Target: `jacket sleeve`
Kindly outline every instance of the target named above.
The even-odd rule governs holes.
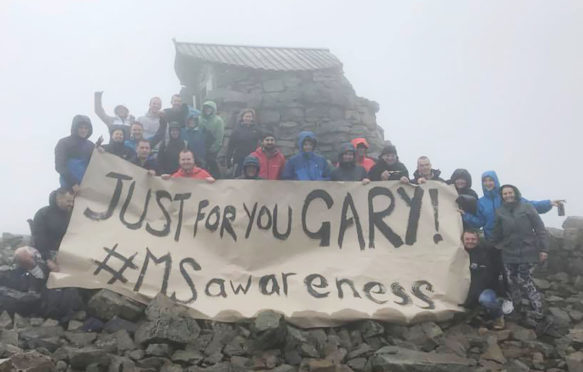
[[[231,164],[231,160],[233,156],[235,145],[238,141],[238,134],[239,132],[237,127],[232,133],[230,137],[229,138],[229,142],[227,147],[226,156],[227,165],[228,167],[233,164]]]
[[[63,177],[68,185],[73,185],[77,183],[70,171],[67,165],[67,157],[66,144],[62,138],[57,144],[55,148],[55,168],[59,175]]]
[[[330,163],[325,159],[324,160],[324,166],[322,174],[322,179],[323,181],[327,181],[330,180],[330,177],[333,169]]]
[[[100,119],[106,124],[108,128],[113,124],[114,118],[110,116],[107,115],[103,107],[102,102],[102,94],[99,92],[95,92],[94,99],[94,108],[95,112]]]
[[[212,152],[216,152],[217,154],[220,150],[223,142],[224,134],[224,124],[222,118],[220,118],[217,114],[215,117],[215,124],[213,130],[214,141],[213,145],[210,150]]]
[[[531,207],[528,211],[528,216],[531,222],[534,231],[537,237],[539,249],[543,252],[549,252],[548,233],[541,218],[535,208]]]
[[[493,229],[492,238],[492,244],[496,244],[500,243],[503,239],[503,231],[502,220],[499,216],[497,212],[496,214],[495,221]]]
[[[167,128],[167,122],[164,118],[160,118],[160,124],[158,129],[154,135],[149,140],[151,144],[151,147],[155,147],[157,144],[161,142],[165,135]]]
[[[404,164],[402,166],[402,176],[403,176],[409,179],[409,174],[408,170]]]
[[[285,157],[284,158],[282,154],[282,160],[281,165],[278,170],[277,178],[275,179],[280,180],[282,179],[282,174],[284,169],[287,164]]]
[[[553,206],[550,200],[533,201],[529,201],[529,200],[523,199],[523,200],[532,205],[539,214],[543,214],[551,210]]]
[[[48,259],[50,257],[50,253],[48,247],[48,229],[46,225],[46,219],[42,209],[35,214],[33,221],[32,228],[32,233],[34,245],[44,259]]]
[[[466,212],[462,215],[462,220],[467,224],[473,228],[479,229],[486,225],[486,219],[485,217],[482,209],[480,209],[480,205],[478,203],[478,210],[476,215]]]
[[[379,169],[381,168],[377,165],[379,164],[375,164],[370,170],[367,176],[372,181],[379,181],[380,179],[380,174]]]
[[[288,160],[285,164],[280,179],[285,180],[291,180],[295,179],[294,175],[294,171],[293,162]]]

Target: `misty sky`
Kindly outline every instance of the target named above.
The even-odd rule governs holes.
[[[69,134],[72,117],[77,113],[90,115],[94,125],[93,141],[107,129],[93,112],[93,91],[104,90],[104,104],[109,113],[115,104],[126,104],[136,117],[146,112],[150,96],[161,96],[166,108],[171,95],[181,89],[173,68],[175,54],[172,40],[210,43],[329,48],[344,64],[344,71],[359,95],[378,102],[381,108],[376,120],[385,130],[385,136],[397,146],[401,160],[413,171],[418,155],[428,155],[447,177],[458,167],[468,168],[474,178],[474,188],[482,195],[479,177],[484,170],[495,169],[503,183],[515,183],[529,199],[566,198],[568,215],[583,215],[582,176],[577,166],[581,153],[583,113],[583,2],[579,1],[338,1],[272,1],[125,1],[103,0],[49,1],[1,0],[0,5],[0,101],[3,105],[1,162],[0,231],[29,232],[25,221],[48,202],[48,193],[59,185],[54,166],[54,147],[58,139]],[[561,226],[555,209],[543,217],[548,226]]]

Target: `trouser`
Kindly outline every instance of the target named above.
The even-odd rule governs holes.
[[[497,296],[495,291],[491,289],[486,289],[480,293],[479,300],[478,300],[481,306],[486,309],[487,314],[492,318],[497,318],[503,315],[503,313],[501,308],[501,304]]]
[[[542,318],[543,314],[542,303],[542,294],[537,290],[533,280],[532,274],[537,264],[529,263],[522,263],[520,264],[505,264],[504,266],[510,292],[511,298],[516,309],[519,309],[522,300],[522,296],[526,295],[530,303],[534,317],[537,318]]]
[[[206,159],[206,163],[208,170],[212,176],[216,179],[219,179],[221,176],[217,161],[217,157],[218,153],[208,152],[207,151]]]

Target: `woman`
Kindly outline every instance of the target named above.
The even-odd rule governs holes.
[[[532,311],[526,313],[526,320],[529,324],[540,321],[543,317],[542,296],[537,290],[532,277],[532,273],[538,262],[544,262],[547,258],[548,246],[547,231],[541,219],[534,206],[521,199],[521,194],[515,186],[505,185],[499,189],[503,204],[497,209],[493,233],[493,241],[497,248],[502,250],[502,259],[514,308],[520,311],[519,307],[521,303],[522,296],[526,295],[530,303]]]
[[[234,166],[234,179],[240,176],[242,172],[242,166],[244,158],[256,150],[261,139],[261,134],[259,130],[256,126],[255,110],[248,108],[241,111],[238,118],[237,124],[229,139],[229,142],[226,154],[227,165],[228,169]]]

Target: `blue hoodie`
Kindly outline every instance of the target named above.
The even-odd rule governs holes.
[[[71,135],[67,137],[60,139],[55,148],[55,168],[60,176],[60,183],[62,187],[71,188],[72,186],[80,184],[86,170],[94,148],[94,143],[88,140],[92,133],[92,125],[89,117],[82,115],[76,115],[73,119],[71,127]],[[79,137],[78,130],[81,125],[87,125],[89,129],[87,137],[83,138]]]
[[[311,139],[314,143],[314,148],[317,143],[314,133],[310,131],[304,131],[299,134],[298,141],[299,153],[291,157],[286,163],[282,174],[281,179],[286,180],[302,180],[307,181],[326,180],[330,180],[330,166],[325,158],[313,152],[303,152],[303,144],[306,139]]]
[[[499,190],[500,190],[500,184],[496,172],[492,171],[485,171],[482,175],[481,179],[484,196],[478,200],[478,208],[476,216],[467,212],[463,214],[463,221],[470,226],[474,228],[483,228],[485,238],[489,240],[493,237],[492,236],[496,214],[496,210],[501,206],[502,202]],[[547,212],[553,208],[550,200],[536,201],[529,201],[521,197],[521,201],[532,204],[539,214]],[[485,177],[491,177],[494,181],[495,185],[494,189],[488,191],[483,185],[483,181]]]

